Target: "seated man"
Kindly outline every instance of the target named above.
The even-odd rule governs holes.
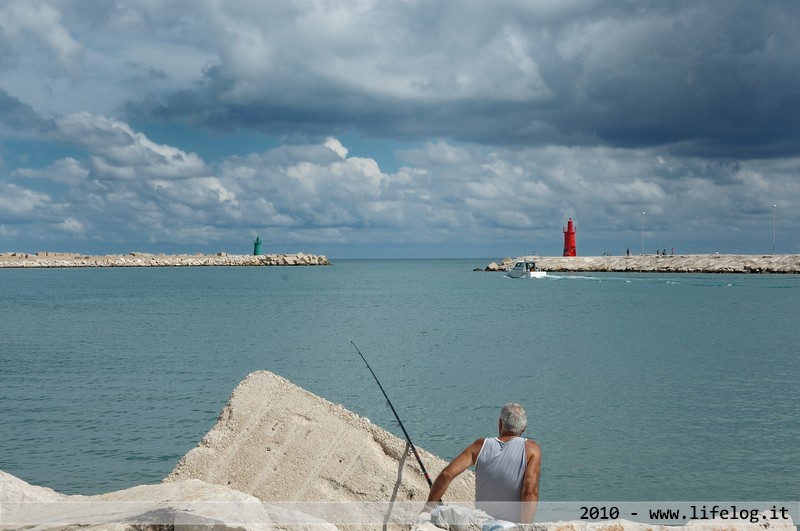
[[[520,404],[508,403],[501,410],[498,425],[498,437],[476,440],[443,469],[432,485],[426,507],[432,507],[441,500],[452,480],[471,466],[475,464],[476,484],[476,506],[496,518],[513,522],[529,523],[533,521],[539,494],[538,489],[541,459],[541,449],[535,441],[520,437],[526,428],[527,420],[525,411]]]

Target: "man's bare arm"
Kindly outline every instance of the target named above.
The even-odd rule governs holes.
[[[430,508],[440,501],[453,479],[475,464],[478,455],[483,445],[484,439],[478,439],[463,451],[448,464],[436,478],[431,488],[426,506],[426,508]]]
[[[539,496],[539,482],[541,462],[541,450],[539,446],[535,441],[526,440],[526,450],[527,464],[523,480],[523,484],[521,494],[521,523],[532,523],[535,516],[536,508]]]

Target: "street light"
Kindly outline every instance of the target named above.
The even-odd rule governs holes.
[[[640,255],[643,255],[643,239],[644,221],[644,217],[646,213],[643,210],[642,214],[641,233],[641,242]]]
[[[772,250],[772,254],[775,255],[775,213],[776,205],[774,204],[772,205],[773,211],[773,225]]]

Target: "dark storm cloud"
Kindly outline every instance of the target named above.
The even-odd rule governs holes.
[[[26,136],[44,132],[53,129],[55,126],[53,122],[41,117],[28,105],[22,102],[17,98],[8,94],[9,93],[0,87],[0,132],[6,135],[17,135]]]
[[[383,4],[349,14],[343,22],[334,13],[275,10],[283,18],[284,29],[267,22],[268,10],[255,11],[228,43],[218,42],[219,61],[205,70],[200,87],[127,104],[130,116],[184,120],[224,129],[247,127],[270,133],[317,135],[351,129],[385,137],[419,139],[441,137],[493,145],[601,145],[617,147],[668,146],[673,153],[725,157],[786,155],[794,152],[799,135],[800,79],[795,60],[800,52],[800,4],[788,2],[622,2],[614,1],[554,6],[513,2],[500,3],[464,2],[450,8],[425,3]],[[352,31],[319,30],[326,24],[335,28],[337,23]]]

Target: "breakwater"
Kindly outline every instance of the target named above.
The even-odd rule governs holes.
[[[694,255],[654,255],[563,257],[523,256],[516,258],[505,258],[498,263],[493,262],[485,267],[484,271],[505,271],[511,268],[517,260],[525,258],[530,261],[534,261],[540,270],[556,272],[650,272],[673,273],[760,273],[793,274],[800,273],[800,254],[761,255],[696,254]]]
[[[175,255],[138,253],[134,252],[122,255],[88,256],[70,253],[56,253],[40,252],[35,254],[15,253],[0,253],[0,268],[65,268],[88,267],[187,267],[210,266],[300,266],[331,265],[326,256],[300,253],[289,254],[231,255],[222,252],[215,255],[196,254],[192,255]]]

